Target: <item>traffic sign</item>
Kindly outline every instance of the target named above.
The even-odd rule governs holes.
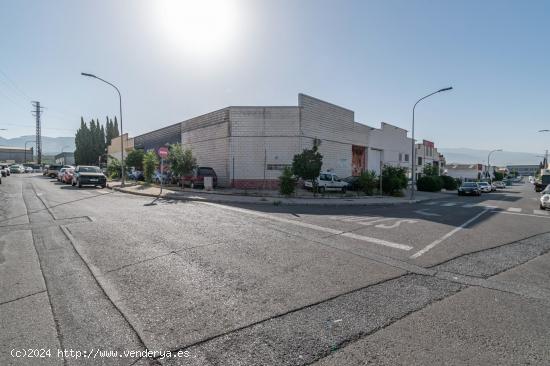
[[[160,147],[158,151],[159,156],[163,158],[166,158],[168,155],[168,148],[164,147]]]

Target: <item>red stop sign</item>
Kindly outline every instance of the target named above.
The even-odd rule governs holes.
[[[162,148],[159,148],[158,153],[160,157],[164,158],[168,156],[168,148],[164,147],[160,147]]]

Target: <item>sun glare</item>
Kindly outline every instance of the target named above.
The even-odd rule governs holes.
[[[155,3],[158,13],[159,28],[162,32],[162,36],[170,42],[170,46],[182,51],[187,55],[196,57],[213,56],[229,46],[236,38],[239,26],[238,11],[238,3],[232,0],[159,0]]]

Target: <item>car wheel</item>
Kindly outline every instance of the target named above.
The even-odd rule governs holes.
[[[540,208],[541,210],[545,210],[545,207],[541,204],[540,203]]]
[[[320,193],[324,193],[325,191],[325,187],[323,186],[322,186],[318,187],[319,194]]]
[[[78,188],[82,188],[82,185],[80,181],[77,181],[77,184]]]
[[[102,189],[106,188],[106,184],[104,184],[102,185],[101,186]]]
[[[342,187],[341,191],[343,192],[341,193],[346,193],[347,190],[346,187]]]

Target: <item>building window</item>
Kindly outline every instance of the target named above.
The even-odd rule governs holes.
[[[267,164],[267,170],[280,170],[280,171],[284,170],[285,167],[291,167],[291,164]]]
[[[401,162],[403,157],[401,152],[400,154],[399,152],[399,162]]]
[[[405,162],[409,162],[409,154],[405,154]]]
[[[418,165],[421,166],[422,164],[422,157],[418,157]]]

